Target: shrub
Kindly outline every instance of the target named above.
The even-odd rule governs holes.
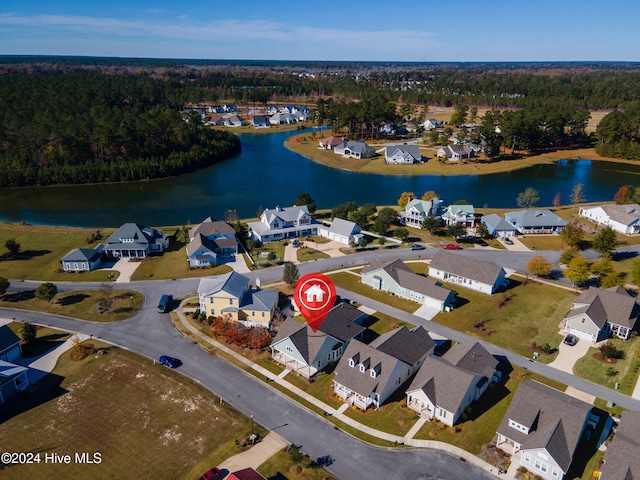
[[[20,331],[22,338],[25,343],[29,343],[35,340],[36,338],[37,331],[36,327],[32,324],[28,322],[25,322]]]
[[[618,375],[618,370],[616,370],[612,367],[608,367],[605,373],[606,376],[609,377],[614,377]]]
[[[603,358],[608,359],[623,359],[625,356],[625,352],[617,348],[611,341],[608,341],[600,346],[600,352]]]

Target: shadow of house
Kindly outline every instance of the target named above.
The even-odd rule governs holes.
[[[65,378],[59,375],[48,373],[43,376],[40,380],[32,384],[24,391],[18,393],[8,398],[2,405],[0,409],[0,424],[4,423],[12,418],[61,396],[69,392],[60,385]]]

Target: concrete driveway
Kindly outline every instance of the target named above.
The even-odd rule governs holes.
[[[132,261],[128,258],[120,258],[111,268],[118,271],[120,273],[119,277],[114,281],[117,283],[123,283],[130,282],[132,276],[136,269],[140,266],[141,262],[139,261]]]
[[[563,371],[569,373],[573,373],[573,366],[579,359],[586,355],[591,344],[588,340],[583,339],[579,339],[576,345],[572,346],[565,344],[562,341],[559,346],[559,353],[555,360],[549,364],[549,366]]]
[[[505,248],[510,251],[529,251],[529,250],[517,237],[513,236],[512,236],[510,237],[509,237],[512,241],[513,244],[511,245],[505,243],[503,238],[500,238],[500,241]]]

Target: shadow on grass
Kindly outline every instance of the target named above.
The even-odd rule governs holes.
[[[287,477],[280,472],[277,472],[276,474],[269,477],[268,476],[268,480],[288,480],[288,477]]]
[[[54,374],[49,373],[36,383],[27,387],[26,391],[17,393],[7,399],[0,410],[0,424],[4,423],[12,418],[61,396],[69,392],[60,386],[64,377]]]
[[[638,252],[632,251],[622,251],[620,252],[613,252],[612,255],[612,260],[615,261],[621,261],[633,258],[635,258],[638,256]]]
[[[14,293],[6,294],[2,297],[2,300],[13,303],[34,299],[35,297],[35,290],[27,290],[23,291]]]
[[[72,294],[59,299],[58,299],[57,303],[62,306],[66,306],[74,304],[81,303],[84,299],[91,297],[87,294]]]
[[[178,240],[172,239],[167,249],[164,250],[164,252],[175,252],[180,250],[185,247],[186,243],[182,240]]]
[[[23,358],[29,358],[38,357],[56,348],[64,342],[70,335],[66,333],[60,333],[58,334],[53,334],[37,338],[33,341],[22,345]]]
[[[20,261],[29,260],[35,257],[41,257],[52,252],[49,250],[26,250],[13,254],[9,252],[0,255],[0,261],[5,261],[16,260]]]

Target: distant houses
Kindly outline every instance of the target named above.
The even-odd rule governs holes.
[[[621,234],[631,235],[640,233],[640,205],[636,204],[625,204],[623,205],[605,205],[589,207],[581,207],[579,210],[579,216],[592,221],[597,224],[603,226],[608,226]]]
[[[252,239],[264,242],[277,241],[305,236],[310,236],[318,234],[318,225],[309,213],[307,206],[303,206],[283,207],[277,206],[273,209],[265,209],[260,217],[260,222],[248,222],[249,235]]]

